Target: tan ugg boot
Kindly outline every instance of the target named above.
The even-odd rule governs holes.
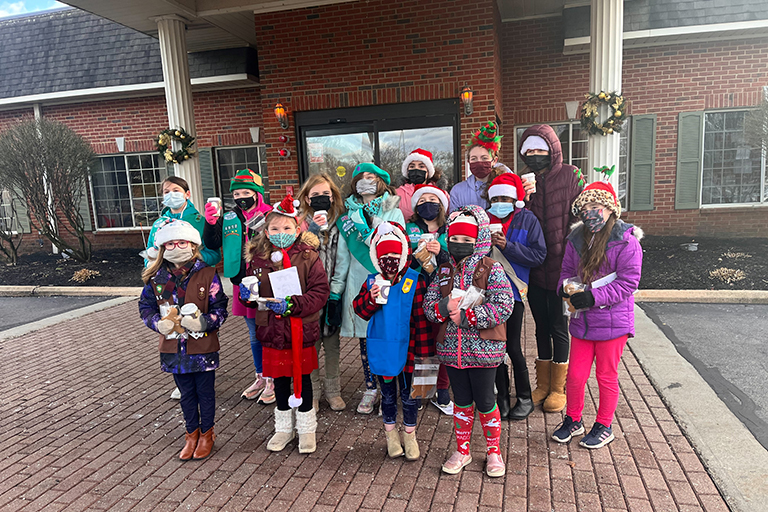
[[[552,360],[547,360],[535,359],[536,381],[536,388],[532,393],[531,397],[534,405],[542,404],[550,393],[550,385]]]
[[[414,461],[419,459],[420,453],[418,444],[415,435],[415,431],[413,432],[404,432],[403,437],[403,442],[406,460],[410,461]]]
[[[325,378],[325,396],[330,406],[333,411],[340,411],[345,409],[346,405],[345,401],[341,398],[341,392],[340,379],[338,378],[331,379]]]
[[[400,436],[396,427],[392,431],[385,431],[387,440],[387,448],[388,454],[390,458],[396,458],[402,456],[404,453],[402,445],[400,440]]]
[[[552,362],[550,393],[544,402],[543,407],[544,412],[558,412],[564,410],[566,403],[565,387],[568,367],[568,363],[556,363]]]
[[[270,451],[278,452],[283,450],[294,438],[294,425],[293,408],[287,411],[283,411],[275,408],[275,433],[269,441],[266,448]]]
[[[317,424],[316,413],[314,408],[307,412],[296,411],[296,428],[299,438],[299,453],[304,454],[316,452],[316,434]]]

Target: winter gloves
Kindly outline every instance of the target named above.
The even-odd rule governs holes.
[[[211,225],[215,225],[220,216],[216,215],[220,213],[218,209],[213,203],[206,203],[205,207],[204,216],[207,223]]]
[[[585,291],[576,293],[570,296],[570,302],[577,310],[588,309],[594,306],[595,302],[594,296],[590,290],[585,290]]]
[[[289,315],[292,304],[289,298],[266,302],[266,306],[271,310],[278,316],[284,316]]]
[[[342,322],[342,310],[339,306],[340,301],[337,299],[331,299],[327,305],[326,317],[326,321],[329,326],[336,327],[340,326]]]

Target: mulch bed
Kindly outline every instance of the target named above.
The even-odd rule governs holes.
[[[730,239],[647,236],[642,242],[644,259],[641,289],[709,289],[768,290],[768,241],[760,238]],[[81,263],[50,254],[40,253],[23,256],[17,266],[0,265],[0,284],[8,285],[105,286],[142,286],[140,275],[143,268],[143,261],[138,255],[139,249],[121,249],[105,251],[95,251],[91,263]],[[83,269],[96,271],[100,274],[82,283],[72,281],[73,273]],[[698,243],[697,251],[692,252],[682,248],[681,243]]]

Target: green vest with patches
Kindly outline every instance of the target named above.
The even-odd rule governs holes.
[[[243,232],[243,225],[236,213],[232,211],[225,213],[223,217],[222,249],[223,253],[223,273],[225,277],[232,278],[238,275],[241,270]]]

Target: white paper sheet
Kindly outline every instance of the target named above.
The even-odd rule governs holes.
[[[296,267],[290,267],[286,269],[274,272],[268,273],[274,297],[278,299],[283,299],[290,296],[302,295],[302,292],[297,269]]]

